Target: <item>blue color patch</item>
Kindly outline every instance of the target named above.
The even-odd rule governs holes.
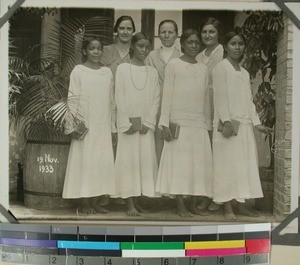
[[[102,242],[74,241],[57,241],[57,244],[58,248],[73,249],[82,249],[101,250],[120,250],[120,243],[118,242]]]

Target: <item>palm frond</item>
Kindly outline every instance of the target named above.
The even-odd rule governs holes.
[[[56,139],[61,133],[61,129],[65,119],[72,111],[72,105],[77,104],[78,99],[74,100],[70,97],[67,104],[69,77],[71,72],[75,65],[81,62],[82,41],[84,36],[100,36],[104,45],[111,42],[113,34],[113,23],[112,19],[101,17],[70,19],[61,22],[56,21],[48,35],[50,41],[44,45],[37,44],[29,49],[27,55],[22,59],[16,58],[11,53],[10,64],[10,111],[11,115],[16,115],[16,119],[21,118],[25,119],[22,125],[29,138],[38,138],[40,137],[50,139],[52,134]],[[83,114],[79,112],[75,114],[80,117]]]

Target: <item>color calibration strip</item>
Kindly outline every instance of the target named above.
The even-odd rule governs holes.
[[[115,265],[124,264],[137,265],[158,264],[162,265],[183,264],[189,265],[214,264],[260,264],[269,262],[270,242],[270,236],[271,224],[262,224],[229,225],[207,226],[180,226],[160,227],[156,226],[150,227],[115,227],[79,226],[55,226],[12,224],[0,224],[1,262],[8,262],[30,264],[71,264],[77,265],[92,264]]]

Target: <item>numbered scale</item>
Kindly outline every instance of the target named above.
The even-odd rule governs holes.
[[[269,263],[269,254],[248,255],[244,255],[220,257],[209,257],[187,258],[131,258],[109,257],[66,256],[62,256],[31,254],[2,253],[2,262],[16,263],[21,264],[32,264],[45,265],[49,264],[60,265],[216,265],[220,264],[229,265],[256,264],[265,264]]]
[[[211,226],[143,227],[120,227],[56,226],[0,224],[0,244],[1,256],[0,261],[22,264],[92,265],[196,265],[209,265],[220,264],[229,265],[252,264],[264,264],[269,263],[270,242],[270,224],[230,225]]]

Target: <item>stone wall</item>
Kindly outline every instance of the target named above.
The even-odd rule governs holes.
[[[290,213],[291,197],[291,147],[292,125],[292,57],[293,41],[292,22],[284,15],[284,28],[282,32],[280,32],[278,40],[277,62],[276,87],[276,119],[275,142],[275,159],[274,192],[274,207],[273,212],[277,217],[281,218],[285,215]]]

